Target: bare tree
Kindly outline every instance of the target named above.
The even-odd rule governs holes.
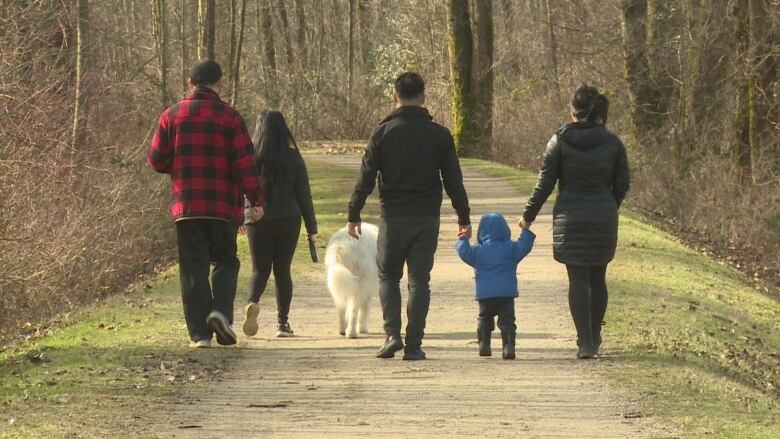
[[[232,75],[231,81],[232,85],[232,92],[230,100],[231,105],[237,105],[238,101],[240,85],[240,69],[245,29],[245,23],[247,4],[247,0],[240,0],[239,19],[237,42],[234,57]]]
[[[466,156],[473,155],[477,149],[478,129],[476,125],[476,107],[474,91],[472,82],[473,60],[473,37],[468,0],[449,0],[449,41],[450,79],[452,91],[452,102],[451,106],[452,118],[452,133],[459,153]]]
[[[492,0],[476,0],[477,19],[476,24],[477,36],[476,59],[474,66],[475,73],[477,122],[479,147],[479,155],[488,156],[492,151],[494,74],[494,34]]]
[[[76,151],[81,147],[84,139],[84,132],[83,127],[86,116],[88,110],[86,102],[85,83],[86,67],[89,56],[88,52],[89,40],[89,0],[75,0],[76,14],[76,50],[75,83],[74,110],[73,123],[71,139],[71,150]]]
[[[168,67],[169,63],[168,50],[168,36],[166,15],[167,7],[165,0],[150,0],[151,4],[153,17],[152,26],[155,45],[155,50],[158,63],[158,74],[160,97],[163,108],[169,106],[171,100],[168,85]]]
[[[266,83],[265,90],[265,95],[268,106],[272,108],[278,108],[280,103],[277,86],[278,76],[274,38],[273,19],[270,1],[257,0],[261,19],[260,27],[262,41],[261,41],[263,56],[265,63],[263,70],[265,74]]]

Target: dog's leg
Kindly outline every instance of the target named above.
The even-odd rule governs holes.
[[[359,310],[354,297],[350,297],[347,302],[347,317],[348,321],[346,334],[348,338],[352,338],[353,339],[358,337],[357,325],[358,321],[358,316]]]
[[[346,307],[344,303],[336,303],[336,307],[338,316],[339,326],[339,335],[345,335],[347,327]]]
[[[368,324],[370,311],[370,304],[371,300],[369,296],[363,302],[360,307],[359,318],[358,316],[359,328],[360,333],[365,334],[369,332],[368,328]]]

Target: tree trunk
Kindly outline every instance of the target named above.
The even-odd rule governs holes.
[[[77,17],[76,24],[76,51],[75,84],[74,110],[73,125],[71,135],[71,151],[75,153],[82,146],[84,139],[84,123],[88,109],[86,101],[85,85],[86,67],[89,56],[88,50],[89,40],[89,0],[75,0],[75,5]]]
[[[358,41],[360,45],[360,56],[361,54],[360,64],[364,72],[370,68],[370,59],[371,39],[369,34],[370,14],[369,16],[368,0],[358,0]]]
[[[461,155],[468,156],[473,155],[478,150],[477,145],[478,132],[476,124],[476,108],[474,92],[471,78],[473,69],[473,38],[468,0],[449,0],[449,42],[450,76],[452,95],[452,132],[457,150]]]
[[[653,131],[659,127],[660,116],[659,118],[658,98],[650,77],[649,64],[646,45],[646,36],[647,0],[623,0],[621,3],[622,25],[625,65],[625,76],[628,83],[631,105],[631,114],[637,140],[642,146],[647,146],[652,139]]]
[[[560,81],[558,61],[558,42],[553,23],[555,12],[552,7],[551,0],[546,0],[545,4],[547,25],[548,41],[548,52],[550,67],[550,72],[553,83],[553,90],[552,103],[553,111],[557,112],[561,111],[561,98]]]
[[[284,0],[277,0],[277,8],[279,11],[279,16],[282,26],[282,30],[284,38],[285,44],[287,64],[289,66],[293,65],[294,59],[293,46],[292,42],[292,38],[290,30],[289,21],[287,10]]]
[[[262,6],[260,6],[262,38],[263,39],[262,46],[265,63],[265,78],[266,100],[269,108],[279,108],[278,80],[276,58],[274,38],[272,11],[271,9],[270,0],[266,0]],[[263,0],[258,0],[259,3]]]
[[[647,0],[646,29],[647,36],[646,49],[648,72],[648,79],[656,90],[658,118],[667,113],[672,105],[671,101],[675,94],[675,78],[680,78],[679,60],[680,56],[677,50],[675,40],[681,39],[679,26],[677,25],[673,5],[667,0]],[[687,2],[694,3],[699,0]]]
[[[308,66],[308,51],[306,45],[306,28],[307,30],[304,0],[295,0],[295,7],[298,26],[297,33],[297,43],[300,62],[301,66]]]
[[[201,60],[205,58],[215,59],[215,0],[198,0],[198,20],[199,22],[198,37],[199,44],[198,49],[198,56]]]
[[[476,112],[479,151],[474,152],[480,156],[489,157],[492,152],[493,110],[494,78],[494,28],[493,23],[492,0],[476,0],[477,23],[476,21],[477,44],[475,68],[476,100]]]
[[[155,45],[155,50],[159,68],[158,83],[162,107],[167,108],[170,104],[170,93],[168,89],[168,36],[166,18],[167,5],[165,0],[150,0],[153,12],[153,19],[152,26]]]
[[[772,7],[769,0],[749,0],[750,26],[750,49],[749,53],[751,65],[749,80],[749,100],[750,142],[750,158],[752,173],[752,180],[754,184],[763,182],[766,173],[765,153],[776,149],[776,145],[772,145],[772,126],[770,122],[770,115],[774,102],[774,83],[777,77],[773,60],[773,33],[770,11]],[[778,158],[767,155],[767,162]]]
[[[185,95],[189,89],[188,83],[189,75],[189,59],[188,40],[187,27],[188,17],[185,15],[187,11],[187,0],[180,0],[179,21],[180,54],[181,62],[180,79]]]
[[[229,0],[229,26],[228,37],[229,41],[228,59],[226,73],[228,80],[226,86],[227,91],[226,96],[232,96],[232,92],[233,84],[232,80],[234,73],[234,66],[236,50],[237,36],[236,34],[237,30],[237,0]]]
[[[232,94],[230,100],[231,105],[235,106],[238,105],[238,101],[240,85],[240,66],[245,29],[245,23],[247,0],[240,0],[238,32],[235,54],[235,58],[232,64],[233,66],[231,82],[232,82]]]
[[[352,96],[354,77],[354,39],[356,16],[356,0],[349,0],[349,23],[348,30],[349,34],[348,41],[348,79],[347,102],[351,104]]]
[[[734,37],[736,44],[736,68],[737,72],[736,89],[736,103],[737,111],[735,123],[735,134],[732,149],[732,157],[741,180],[749,184],[753,182],[750,148],[750,95],[749,78],[750,64],[749,51],[750,43],[749,20],[749,0],[736,0],[733,7],[733,16],[735,24]]]

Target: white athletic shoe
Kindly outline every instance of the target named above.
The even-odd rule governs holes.
[[[259,312],[259,304],[251,302],[245,308],[246,317],[243,326],[243,331],[245,335],[251,337],[257,334],[259,328],[257,320]]]
[[[209,348],[211,347],[211,340],[209,339],[200,339],[202,340],[192,341],[190,343],[190,348],[198,349]]]

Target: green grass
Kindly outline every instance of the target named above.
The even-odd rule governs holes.
[[[678,426],[685,437],[751,438],[780,438],[780,417],[778,410],[780,379],[780,305],[776,300],[751,287],[751,283],[741,274],[682,245],[673,237],[650,225],[637,215],[624,210],[621,216],[619,245],[616,259],[609,267],[608,280],[610,299],[606,320],[604,374],[640,397],[643,413],[665,424]],[[465,159],[464,165],[512,182],[524,194],[530,195],[536,178],[533,174],[490,162]]]
[[[8,345],[0,350],[0,437],[39,438],[60,437],[106,437],[131,431],[138,437],[148,433],[146,425],[159,425],[168,422],[161,408],[187,388],[204,384],[226,370],[240,353],[240,349],[190,350],[181,307],[177,268],[173,267],[151,280],[133,287],[98,304],[61,316],[46,331],[44,336]],[[331,234],[346,224],[345,210],[356,174],[353,170],[319,164],[310,160],[309,169],[321,236],[320,247],[324,247]],[[296,278],[321,275],[322,265],[311,264],[303,233],[293,265]],[[237,304],[243,303],[250,264],[245,237],[239,237],[239,253],[243,268],[240,275]],[[372,197],[365,210],[365,220],[376,217],[376,202]],[[43,351],[49,362],[30,359]],[[262,299],[273,301],[273,284]]]
[[[618,385],[641,397],[642,412],[662,424],[677,426],[684,437],[780,437],[780,419],[777,410],[780,351],[780,306],[777,301],[753,289],[742,275],[687,248],[630,212],[623,212],[618,256],[609,269],[610,303],[605,330],[605,358],[600,369]],[[224,371],[242,350],[236,349],[188,350],[180,303],[176,267],[147,282],[138,285],[99,304],[63,316],[48,329],[49,335],[6,346],[0,353],[0,437],[46,437],[83,436],[104,437],[124,431],[144,432],[144,425],[167,422],[157,409],[190,387],[201,385]],[[319,164],[308,159],[321,235],[321,249],[332,233],[346,223],[345,209],[355,176],[352,170]],[[509,180],[524,194],[530,194],[535,175],[485,161],[463,160],[464,166]],[[322,275],[322,265],[312,265],[302,239],[293,266],[296,278]],[[238,239],[243,267],[249,267],[245,238]],[[372,199],[363,218],[368,221],[376,219],[376,202]],[[47,352],[48,364],[29,360],[40,351]],[[239,285],[245,285],[248,269],[243,269]],[[272,300],[273,285],[262,300]],[[244,290],[240,287],[237,302],[242,302]]]

